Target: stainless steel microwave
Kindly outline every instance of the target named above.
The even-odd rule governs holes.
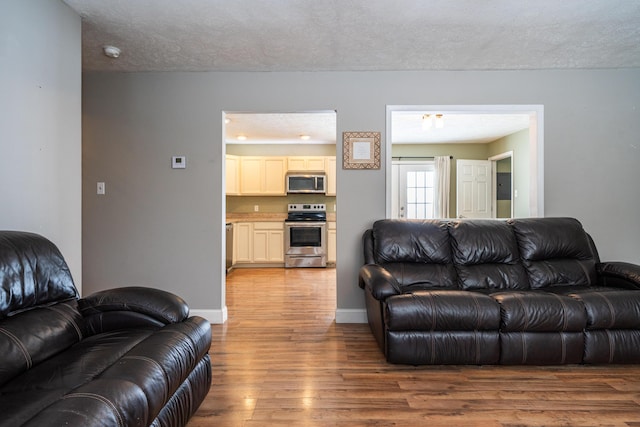
[[[301,172],[288,172],[286,175],[286,189],[287,193],[317,193],[326,194],[326,176],[324,172],[311,172],[303,171]]]

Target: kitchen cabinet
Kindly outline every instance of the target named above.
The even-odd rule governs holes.
[[[285,178],[287,162],[287,157],[276,157],[240,156],[240,195],[285,195]]]
[[[284,222],[238,222],[234,224],[234,243],[235,261],[236,265],[267,264],[275,263],[280,264],[284,263]]]
[[[287,158],[287,169],[290,171],[325,171],[325,156],[291,156]]]
[[[226,195],[240,195],[240,157],[233,155],[226,155],[225,160],[225,190]]]
[[[284,223],[280,222],[255,222],[253,233],[253,263],[265,263],[284,262]]]
[[[336,196],[336,156],[248,156],[226,155],[225,162],[225,195],[254,196],[286,196],[285,179],[287,171],[324,171],[326,175],[327,196]]]
[[[336,182],[336,157],[334,156],[332,157],[326,157],[325,162],[325,171],[327,180],[326,185],[326,196],[336,196],[336,191],[337,187]]]
[[[234,263],[240,264],[243,263],[248,263],[252,262],[253,254],[253,224],[249,222],[238,222],[234,224],[234,233],[233,237],[234,241]]]
[[[327,262],[335,264],[337,260],[337,227],[335,221],[327,221]]]

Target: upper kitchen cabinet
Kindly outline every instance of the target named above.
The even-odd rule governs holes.
[[[336,157],[325,157],[325,171],[327,180],[326,187],[326,196],[336,196]]]
[[[243,195],[285,195],[285,176],[287,169],[287,158],[271,156],[267,157],[255,156],[240,156],[240,193]]]
[[[287,167],[289,171],[325,171],[325,156],[291,156],[287,158]]]
[[[326,196],[336,196],[336,156],[245,156],[227,154],[225,160],[225,183],[226,195],[235,196],[263,196],[267,195],[278,196],[286,196],[285,179],[287,171],[324,171],[326,175]]]
[[[226,155],[225,162],[225,186],[227,195],[240,195],[240,157],[233,155]]]

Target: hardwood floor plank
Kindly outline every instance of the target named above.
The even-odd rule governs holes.
[[[408,366],[387,364],[367,325],[335,324],[335,269],[235,269],[227,278],[227,300],[229,319],[225,325],[212,325],[213,344],[211,348],[213,379],[211,391],[187,427],[232,426],[251,427],[262,426],[279,427],[414,426],[421,425],[455,427],[462,426],[503,427],[530,426],[603,426],[640,427],[640,365],[574,366]]]

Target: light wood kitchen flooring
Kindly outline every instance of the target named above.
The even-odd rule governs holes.
[[[211,391],[188,425],[192,427],[219,426],[477,426],[640,426],[640,366],[581,366],[547,367],[467,366],[399,366],[386,363],[366,324],[338,324],[334,323],[335,297],[335,269],[283,269],[236,269],[227,277],[227,300],[229,319],[225,325],[213,325],[213,341],[211,349],[213,376]]]

